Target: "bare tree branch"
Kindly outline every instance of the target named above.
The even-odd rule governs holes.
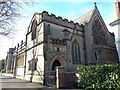
[[[14,33],[12,32],[15,30],[14,26],[16,22],[15,21],[16,18],[21,17],[21,15],[18,11],[19,8],[22,8],[21,5],[22,4],[17,1],[13,0],[0,0],[0,35],[5,36],[11,37],[9,36]],[[27,2],[24,3],[27,4]],[[31,2],[33,3],[32,0]]]

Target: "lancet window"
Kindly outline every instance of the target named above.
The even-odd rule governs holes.
[[[80,48],[79,44],[78,44],[76,39],[75,39],[72,44],[72,60],[73,64],[81,63],[81,57],[80,52]]]

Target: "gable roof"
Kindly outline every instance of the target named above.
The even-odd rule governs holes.
[[[85,25],[85,23],[89,23],[89,22],[92,17],[94,13],[96,8],[94,8],[94,9],[85,14],[74,20],[74,22],[79,22],[77,23]]]

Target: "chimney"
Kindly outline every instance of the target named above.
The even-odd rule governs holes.
[[[117,0],[116,0],[115,4],[117,16],[118,19],[120,19],[120,2]]]

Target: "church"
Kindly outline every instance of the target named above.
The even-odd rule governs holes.
[[[34,77],[33,75],[40,75],[39,82],[49,85],[53,82],[52,79],[55,79],[50,76],[50,75],[54,74],[54,70],[55,71],[57,66],[64,68],[64,72],[76,72],[77,68],[78,67],[84,65],[95,65],[107,63],[118,63],[118,56],[115,43],[115,38],[114,33],[109,32],[99,11],[95,3],[95,7],[92,10],[85,14],[77,18],[73,21],[68,21],[68,19],[63,19],[63,18],[59,16],[57,17],[53,14],[49,14],[48,12],[44,11],[41,13],[36,13],[34,14],[29,26],[28,29],[26,36],[26,41],[21,43],[21,45],[18,44],[18,47],[16,47],[13,53],[14,71],[14,75],[17,76],[22,76],[22,75],[27,78],[28,80]],[[31,75],[31,77],[29,77],[29,79],[27,75]]]

